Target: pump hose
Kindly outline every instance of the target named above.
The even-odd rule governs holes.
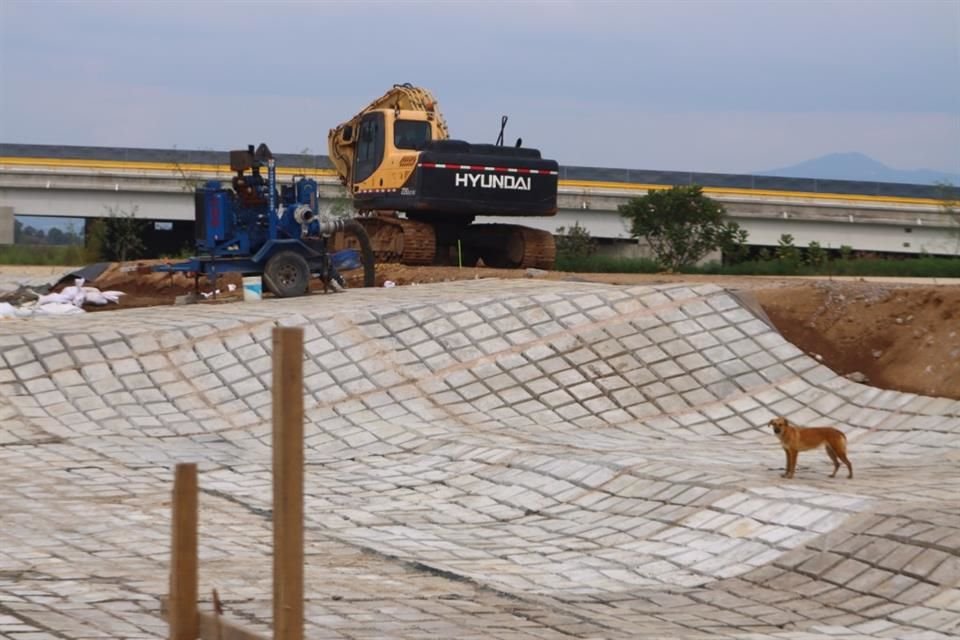
[[[365,228],[355,219],[350,218],[344,221],[342,229],[346,232],[352,232],[356,237],[361,247],[362,261],[364,272],[364,287],[371,287],[375,286],[375,259],[370,240]]]

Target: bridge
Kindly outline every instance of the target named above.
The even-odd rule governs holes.
[[[829,250],[846,245],[855,250],[911,254],[954,255],[957,251],[956,224],[945,211],[938,186],[727,174],[561,166],[559,180],[559,214],[550,218],[523,218],[523,224],[552,232],[579,224],[600,242],[602,250],[623,255],[643,255],[643,249],[630,235],[617,207],[649,191],[676,185],[701,184],[706,194],[724,205],[730,217],[749,233],[749,245],[776,246],[782,234],[791,234],[797,246],[804,247],[814,240]],[[7,144],[0,144],[0,243],[11,242],[14,216],[74,217],[81,221],[121,212],[156,222],[153,230],[160,240],[165,232],[189,229],[194,217],[193,186],[208,180],[228,180],[231,175],[227,151],[211,151]],[[326,155],[276,154],[280,181],[300,174],[315,178],[321,185],[322,206],[349,208],[348,197]],[[490,217],[483,222],[516,222],[516,219]]]

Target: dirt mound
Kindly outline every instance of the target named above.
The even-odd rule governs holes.
[[[153,267],[164,262],[157,260],[132,263],[112,263],[94,280],[88,284],[103,290],[115,290],[125,292],[118,306],[86,307],[87,311],[104,311],[118,308],[130,308],[173,304],[177,297],[194,291],[198,288],[201,293],[209,294],[219,289],[218,298],[226,297],[239,299],[242,295],[242,279],[239,274],[231,273],[219,276],[214,284],[204,276],[195,282],[194,277],[183,273],[161,272],[154,271]],[[230,285],[234,285],[234,292],[229,292]]]
[[[814,354],[835,371],[844,375],[861,373],[872,386],[960,399],[960,286],[899,286],[881,283],[821,281],[794,287],[753,291],[774,324],[787,339],[809,353]]]

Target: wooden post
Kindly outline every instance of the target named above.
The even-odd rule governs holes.
[[[172,531],[169,612],[169,640],[195,640],[198,636],[198,553],[197,549],[198,507],[197,464],[176,464],[173,494],[172,513]]]
[[[273,449],[273,535],[274,542],[273,567],[274,591],[273,596],[274,640],[302,640],[304,628],[303,586],[304,582],[303,559],[303,487],[304,483],[303,454],[303,329],[290,327],[279,327],[273,329],[273,379],[272,383]]]

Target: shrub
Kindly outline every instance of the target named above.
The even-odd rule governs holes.
[[[590,257],[596,250],[596,245],[588,230],[577,222],[568,230],[564,227],[557,228],[555,237],[557,248],[557,260],[573,260]]]

